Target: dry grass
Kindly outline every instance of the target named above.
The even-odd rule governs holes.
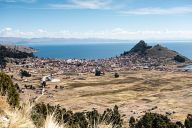
[[[174,118],[174,119],[183,121],[186,115],[191,112],[192,104],[191,100],[192,84],[192,73],[176,72],[145,71],[135,71],[130,72],[120,72],[120,77],[116,79],[111,75],[107,74],[101,77],[95,77],[90,74],[84,76],[87,80],[64,80],[59,83],[65,86],[64,90],[59,90],[54,91],[51,87],[55,87],[52,83],[48,83],[50,88],[47,90],[54,96],[49,99],[44,96],[44,100],[48,100],[49,103],[53,103],[60,104],[65,107],[74,111],[78,111],[89,110],[92,108],[97,108],[101,112],[105,109],[114,106],[115,104],[119,106],[122,114],[126,114],[127,117],[134,116],[138,117],[142,115],[144,111],[146,111],[158,105],[158,109],[152,111],[163,114],[164,114],[168,111],[175,111],[178,116],[170,116]],[[173,103],[171,101],[179,101]]]
[[[110,108],[118,104],[121,114],[129,118],[131,116],[137,117],[142,116],[144,112],[149,110],[155,106],[159,107],[152,112],[164,114],[168,111],[172,111],[176,112],[172,117],[174,119],[183,121],[187,114],[191,113],[192,103],[192,73],[188,72],[178,72],[156,71],[150,71],[144,70],[142,71],[126,71],[118,72],[120,76],[117,80],[112,73],[107,73],[103,76],[97,77],[90,73],[84,74],[83,73],[81,77],[85,78],[85,80],[79,80],[79,76],[71,74],[58,74],[53,76],[59,79],[62,81],[57,83],[47,82],[48,87],[46,89],[47,93],[42,97],[41,101],[55,105],[59,104],[67,109],[77,112],[86,110],[90,110],[93,108],[97,108],[98,111],[101,112],[107,108]],[[22,88],[26,84],[39,85],[41,77],[51,73],[45,69],[41,69],[25,69],[28,70],[33,70],[38,73],[32,73],[33,77],[27,78],[29,82],[23,82],[18,76],[18,80],[14,79],[14,83],[18,83]],[[26,96],[30,94],[31,95],[30,99],[40,95],[35,93],[35,91],[27,89],[21,96],[22,101]],[[15,70],[9,74],[12,75],[16,78],[21,66],[16,69],[13,64],[11,68]],[[58,86],[64,86],[64,89],[57,89],[53,88],[57,85]]]
[[[31,120],[30,116],[32,107],[33,106],[29,103],[22,104],[20,109],[16,108],[14,108],[14,109],[10,107],[8,103],[6,101],[4,97],[0,97],[0,108],[2,112],[1,116],[0,117],[0,125],[1,127],[10,128],[35,128],[35,126]]]
[[[112,128],[114,127],[110,124],[108,125],[104,124],[100,124],[99,123],[98,128]]]
[[[34,104],[28,103],[30,102],[22,103],[20,109],[16,108],[15,109],[11,108],[7,102],[6,101],[4,97],[0,97],[0,109],[2,113],[1,112],[0,119],[0,128],[36,128],[36,127],[33,122],[31,118],[31,111]],[[56,120],[56,116],[53,112],[52,114],[47,115],[46,120],[45,118],[44,124],[42,128],[75,128],[66,124],[60,123],[57,121]],[[95,127],[93,128],[112,128],[112,125],[106,125],[103,123],[104,124],[95,125]],[[81,128],[78,126],[76,126],[76,128]]]
[[[8,124],[8,120],[5,115],[6,113],[4,112],[10,110],[10,106],[9,105],[6,101],[5,97],[0,96],[0,127],[2,127],[2,128],[7,126]]]
[[[9,110],[10,108],[10,107],[5,98],[6,97],[0,96],[0,116],[2,113],[3,115],[5,110]]]
[[[64,125],[60,124],[57,120],[56,122],[56,119],[54,112],[53,114],[51,114],[47,116],[45,121],[44,124],[43,128],[64,128]]]

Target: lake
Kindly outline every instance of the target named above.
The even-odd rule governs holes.
[[[186,65],[188,66],[184,66],[182,69],[192,70],[192,65]]]
[[[54,43],[50,44],[42,43],[44,44],[40,43],[36,44],[36,43],[26,45],[32,47],[38,50],[39,51],[34,54],[39,57],[52,58],[62,58],[67,59],[71,58],[84,59],[100,59],[113,57],[118,56],[125,51],[127,51],[131,49],[136,43],[120,43],[116,42],[118,43],[110,43],[100,44],[102,43],[94,44],[64,44],[58,43],[60,44]],[[160,43],[161,45],[173,50],[174,50],[191,59],[192,59],[192,42],[190,43],[182,42],[176,43],[170,42],[168,43]],[[154,43],[149,43],[149,45],[154,45]]]

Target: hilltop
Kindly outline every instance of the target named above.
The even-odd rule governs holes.
[[[190,59],[184,56],[177,52],[167,48],[159,44],[152,46],[150,46],[142,40],[134,46],[130,51],[126,52],[125,51],[122,55],[126,56],[127,55],[134,54],[138,54],[143,57],[152,58],[154,58],[162,60],[166,60],[171,62],[175,61],[173,62],[189,62],[190,60]]]

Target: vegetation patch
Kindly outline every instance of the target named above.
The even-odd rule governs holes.
[[[3,96],[7,96],[7,100],[10,105],[16,107],[14,106],[19,106],[19,93],[17,91],[16,87],[13,83],[10,77],[4,73],[2,72],[0,72],[0,94]]]

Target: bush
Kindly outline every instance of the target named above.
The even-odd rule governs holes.
[[[87,111],[86,116],[91,126],[95,126],[100,123],[99,122],[100,115],[96,109],[93,109],[93,111],[88,112]]]
[[[52,114],[54,111],[56,118],[56,120],[59,122],[68,123],[70,123],[68,124],[73,123],[72,118],[73,113],[70,111],[66,111],[66,109],[65,108],[61,108],[58,104],[57,106],[52,106],[48,104],[41,103],[37,104],[32,108],[32,110],[31,117],[35,125],[39,126],[37,127],[41,127],[43,126],[43,122],[46,118],[48,114]]]
[[[9,76],[2,72],[0,72],[0,94],[3,96],[7,95],[7,100],[10,105],[14,107],[20,106],[19,105],[19,93],[17,91],[16,86],[14,86],[12,81],[10,77]]]
[[[118,75],[120,74],[116,73],[114,75],[115,78],[118,78],[120,76]]]
[[[31,77],[31,74],[28,72],[24,70],[20,70],[20,73],[21,77]]]
[[[129,124],[130,128],[134,128],[135,126],[136,121],[134,117],[132,117],[134,116],[130,117]]]
[[[101,71],[98,69],[96,69],[95,72],[95,76],[101,76]]]
[[[0,55],[0,68],[2,69],[6,67],[6,60],[2,57]]]
[[[102,122],[106,122],[104,123],[108,125],[111,124],[116,128],[122,127],[123,119],[122,121],[121,116],[118,109],[118,106],[115,105],[113,109],[109,109],[105,110],[103,114],[101,115],[100,119],[100,123]]]
[[[184,124],[183,126],[182,122],[178,121],[176,123],[179,127],[180,128],[184,128]]]
[[[178,55],[174,57],[174,60],[178,62],[182,62],[181,63],[185,62],[185,58],[179,55]]]
[[[66,111],[66,109],[65,108],[61,108],[59,105],[55,106],[52,106],[48,104],[41,103],[37,104],[32,108],[32,116],[31,114],[32,119],[37,126],[39,127],[43,126],[43,120],[45,120],[47,116],[48,115],[54,112],[56,117],[56,120],[61,123],[64,123],[69,126],[73,128],[79,127],[77,128],[94,128],[98,126],[99,124],[103,123],[107,124],[111,124],[113,127],[118,128],[122,127],[122,120],[117,106],[115,106],[113,110],[111,109],[107,109],[103,114],[99,114],[97,110],[95,109],[91,110],[93,111],[83,112],[78,112],[74,113],[71,111]]]
[[[135,128],[178,128],[180,127],[176,124],[170,121],[170,119],[166,116],[160,114],[154,113],[147,113],[135,124]]]
[[[185,123],[184,123],[186,128],[192,128],[192,115],[190,114],[189,113],[186,120],[185,118]]]

